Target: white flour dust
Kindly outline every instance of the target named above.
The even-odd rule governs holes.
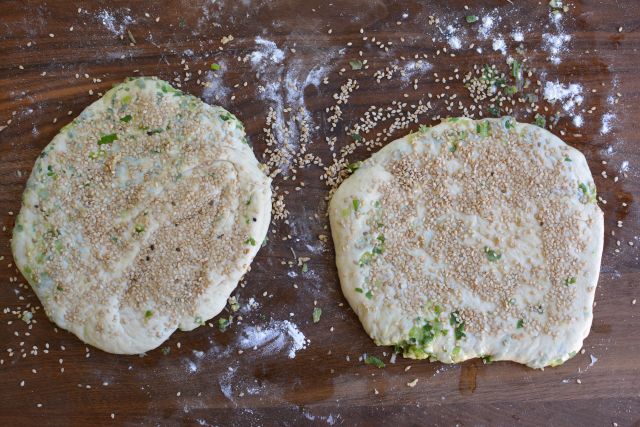
[[[234,403],[234,397],[241,397],[245,395],[257,395],[265,390],[265,386],[259,384],[255,378],[248,377],[244,377],[238,372],[239,368],[238,364],[233,367],[228,367],[226,371],[219,377],[219,386],[221,391],[226,398]]]
[[[289,109],[304,108],[304,89],[308,86],[319,86],[328,71],[324,66],[316,65],[306,71],[301,61],[293,61],[285,66],[286,55],[284,50],[278,47],[274,42],[258,36],[255,40],[256,50],[249,55],[252,68],[257,72],[260,83],[259,96],[263,99],[274,103],[281,111],[285,102]],[[327,63],[329,58],[319,58],[314,63]]]
[[[521,42],[524,41],[524,33],[518,29],[511,34],[512,39],[517,42]]]
[[[308,411],[303,411],[303,415],[307,420],[314,421],[318,420],[319,421],[323,421],[327,423],[329,425],[335,425],[336,423],[337,422],[341,420],[341,415],[339,414],[335,416],[332,414],[327,415],[329,416],[325,416],[315,415]]]
[[[572,120],[574,126],[578,128],[582,127],[584,120],[582,115],[575,115]]]
[[[457,50],[462,48],[462,42],[460,38],[457,34],[457,29],[451,25],[446,26],[447,42],[452,49]]]
[[[214,71],[207,71],[204,78],[205,82],[205,87],[202,96],[207,103],[215,103],[228,97],[231,91],[224,83],[222,77],[227,69],[226,63],[222,61],[217,62],[221,69]]]
[[[618,83],[618,79],[616,75],[612,82],[612,87],[609,94],[607,98],[607,103],[609,107],[608,111],[602,116],[601,121],[601,125],[600,132],[602,135],[606,135],[610,133],[614,124],[617,119],[616,110],[617,97]]]
[[[615,114],[611,113],[612,112],[607,112],[602,116],[602,120],[601,127],[600,131],[602,135],[605,135],[611,132],[612,123],[615,118]]]
[[[195,359],[187,358],[184,359],[185,369],[189,374],[194,374],[198,372],[200,363],[203,359],[205,355],[204,351],[192,350],[192,353]]]
[[[247,303],[242,305],[241,306],[240,311],[242,314],[246,314],[260,307],[260,304],[252,297],[250,297]]]
[[[327,69],[323,66],[317,65],[312,69],[306,77],[304,83],[304,87],[311,85],[317,87],[321,84],[322,80],[328,73]]]
[[[456,36],[453,36],[448,39],[448,42],[451,48],[457,50],[461,48],[462,46],[462,44],[460,38]]]
[[[425,60],[411,60],[406,63],[400,70],[400,74],[402,82],[407,82],[419,75],[425,74],[433,68],[433,65]]]
[[[283,50],[279,49],[274,42],[258,36],[255,40],[257,48],[250,56],[252,66],[258,70],[263,72],[269,68],[274,64],[280,64],[285,58],[285,54]]]
[[[497,37],[492,43],[492,47],[494,51],[499,51],[503,54],[501,55],[506,55],[506,51],[507,47],[505,42],[503,38],[501,37]]]
[[[572,36],[564,31],[562,19],[563,20],[564,16],[562,13],[551,13],[550,17],[552,23],[555,28],[555,32],[547,32],[542,34],[542,46],[548,55],[547,59],[553,64],[556,65],[560,64],[562,60],[562,55],[570,49],[569,44],[572,38]]]
[[[232,385],[234,381],[234,375],[237,370],[237,367],[229,367],[225,373],[220,377],[219,383],[220,389],[224,396],[229,400],[233,400],[233,394]]]
[[[495,27],[496,22],[500,19],[491,15],[487,15],[482,17],[480,27],[478,31],[480,40],[485,40],[490,37]]]
[[[583,89],[582,85],[575,83],[565,85],[557,81],[555,82],[546,81],[544,89],[544,98],[552,104],[559,102],[566,113],[573,114],[576,107],[581,105],[584,99],[582,95]],[[582,123],[582,119],[577,119],[573,122],[579,127]]]
[[[263,353],[268,355],[282,352],[286,352],[289,358],[295,358],[297,351],[307,348],[310,342],[294,323],[287,320],[281,321],[271,320],[267,326],[247,326],[242,329],[239,344],[240,348],[244,350],[249,349],[260,349]]]
[[[629,162],[626,160],[621,163],[620,172],[623,173],[629,172]]]
[[[198,369],[197,365],[192,361],[191,360],[187,360],[186,365],[187,363],[187,369],[189,373],[196,373]]]
[[[543,43],[543,47],[548,54],[548,60],[552,63],[556,65],[561,62],[561,54],[568,50],[567,44],[571,41],[571,35],[562,33],[563,34],[555,34],[545,33],[542,35]]]
[[[101,22],[103,26],[113,34],[118,36],[123,35],[129,25],[136,21],[130,16],[126,14],[122,14],[103,9],[97,13],[96,18]],[[119,18],[118,15],[122,15]]]
[[[278,45],[274,42],[259,36],[255,38],[256,49],[244,59],[249,60],[258,80],[258,98],[267,102],[269,106],[268,123],[270,134],[280,154],[284,157],[278,167],[283,176],[287,174],[296,153],[300,151],[301,144],[311,143],[311,137],[316,128],[311,114],[305,106],[305,88],[311,86],[318,87],[329,71],[325,66],[307,64],[325,64],[330,63],[335,53],[331,51],[311,61],[304,61],[295,58],[288,61],[287,53],[290,49]]]

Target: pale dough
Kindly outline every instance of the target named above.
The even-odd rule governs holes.
[[[63,128],[37,159],[23,196],[23,204],[14,229],[12,248],[16,263],[35,291],[50,319],[85,342],[108,352],[130,354],[141,353],[159,346],[177,329],[190,330],[203,324],[221,311],[265,239],[270,220],[271,204],[270,180],[255,157],[239,120],[221,107],[207,105],[198,99],[175,89],[168,83],[154,78],[135,78],[116,86],[82,112],[73,122]]]
[[[418,131],[389,144],[368,159],[339,187],[331,201],[329,211],[339,276],[343,292],[367,332],[378,345],[393,345],[408,358],[426,358],[451,363],[477,357],[487,360],[511,360],[536,368],[562,363],[579,351],[592,323],[592,310],[603,245],[603,214],[597,204],[593,179],[583,155],[544,129],[507,118],[481,120],[451,119],[431,128],[424,126]]]

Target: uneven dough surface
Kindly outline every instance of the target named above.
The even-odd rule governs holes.
[[[421,126],[420,131],[390,143],[363,163],[338,189],[331,200],[329,211],[341,289],[366,330],[378,345],[394,345],[405,357],[454,363],[481,356],[486,360],[510,360],[536,368],[561,364],[579,351],[592,323],[592,310],[603,245],[603,215],[596,202],[596,188],[584,156],[544,129],[505,118],[484,120],[452,119],[434,127]]]
[[[178,91],[166,82],[153,78],[135,78],[116,86],[85,110],[56,136],[37,159],[23,196],[23,204],[14,229],[12,247],[16,263],[35,291],[52,321],[75,334],[82,340],[107,352],[129,354],[141,353],[159,346],[177,329],[192,330],[220,312],[262,244],[270,222],[271,200],[270,179],[266,176],[248,144],[242,124],[232,114],[220,107],[207,105],[197,98]]]

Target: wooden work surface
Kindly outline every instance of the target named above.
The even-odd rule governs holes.
[[[0,425],[427,425],[571,425],[618,426],[640,425],[640,305],[631,302],[640,296],[639,228],[640,154],[640,5],[636,0],[574,1],[568,12],[554,19],[547,1],[470,1],[466,12],[463,1],[240,1],[174,0],[162,2],[5,0],[0,2],[0,125],[12,120],[0,133],[0,305],[4,310],[0,318]],[[526,58],[534,80],[580,84],[584,101],[555,125],[552,131],[586,155],[604,203],[606,237],[592,330],[581,353],[560,367],[537,371],[511,363],[484,364],[477,359],[458,365],[401,360],[389,364],[390,348],[376,347],[365,333],[340,292],[331,241],[324,245],[317,236],[329,233],[325,214],[327,189],[316,166],[298,170],[297,181],[274,179],[290,213],[289,221],[272,224],[269,244],[260,251],[243,287],[235,292],[243,308],[241,322],[220,333],[216,322],[188,333],[176,332],[166,344],[170,352],[155,350],[143,357],[110,355],[86,346],[69,333],[55,328],[40,308],[29,326],[15,313],[40,304],[12,263],[9,240],[23,189],[36,157],[60,129],[112,85],[131,75],[155,75],[181,85],[181,89],[233,111],[244,122],[257,156],[261,159],[266,147],[264,130],[268,108],[287,117],[286,108],[306,107],[313,122],[310,150],[330,165],[331,155],[324,138],[337,136],[337,148],[350,141],[343,128],[356,122],[369,106],[387,107],[395,100],[410,103],[431,101],[433,109],[419,119],[431,125],[433,117],[461,114],[448,111],[439,93],[471,105],[462,81],[434,82],[439,77],[466,74],[474,65],[491,64],[508,73],[507,57]],[[328,129],[326,108],[336,103],[332,96],[350,78],[359,81],[335,132]],[[395,64],[409,73],[376,83],[372,73]],[[365,365],[358,358],[364,353],[373,354],[388,362],[384,370]],[[427,54],[429,66],[418,69],[407,63],[417,54]],[[491,16],[495,24],[466,23],[465,15]],[[358,59],[360,50],[369,67],[352,71],[349,60]],[[518,54],[512,33],[522,30],[524,54]],[[218,76],[206,75],[212,62],[225,65]],[[305,348],[295,349],[297,330],[309,340]],[[323,311],[320,323],[312,322],[314,300]],[[533,121],[533,114],[520,109],[515,116],[522,121]],[[258,326],[268,333],[253,351]],[[368,156],[362,149],[349,157],[353,162]],[[296,257],[308,257],[306,272],[297,264]],[[546,115],[563,109],[557,102]],[[246,310],[251,297],[259,307]],[[230,34],[234,39],[223,45],[221,38]],[[269,95],[258,89],[271,83]],[[507,56],[499,52],[504,39]],[[440,19],[430,25],[429,14]],[[212,82],[208,89],[197,82]]]

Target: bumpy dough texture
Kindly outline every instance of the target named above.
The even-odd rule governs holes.
[[[580,349],[592,323],[592,309],[603,245],[603,215],[596,202],[595,186],[584,156],[544,129],[507,118],[486,120],[454,119],[394,141],[367,160],[338,188],[331,201],[329,210],[339,276],[344,295],[377,345],[394,345],[406,357],[454,363],[480,356],[488,360],[510,360],[536,368],[563,363]]]
[[[248,144],[242,124],[229,112],[220,107],[207,105],[197,98],[178,91],[166,82],[153,78],[136,78],[115,86],[62,130],[42,152],[35,164],[23,196],[23,205],[15,224],[12,246],[16,264],[36,292],[51,320],[89,344],[111,353],[135,354],[159,347],[177,328],[190,331],[219,313],[259,249],[267,232],[271,209],[270,179],[266,176]]]

